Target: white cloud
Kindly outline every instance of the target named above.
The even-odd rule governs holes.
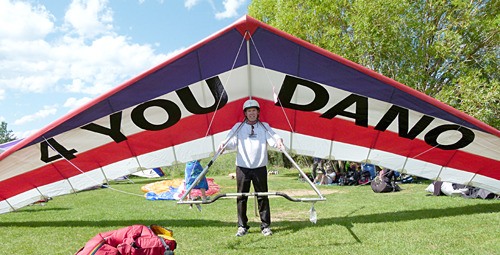
[[[31,130],[20,132],[13,131],[13,134],[17,139],[26,138],[31,135],[37,132],[38,131],[39,131],[38,129],[35,129]]]
[[[69,7],[69,8],[65,15],[65,22],[72,27],[77,34],[85,38],[93,38],[99,34],[108,33],[113,30],[113,11],[107,6],[108,2],[107,0],[73,0]]]
[[[107,1],[92,0],[85,4],[80,0],[74,0],[65,16],[67,20],[75,30],[66,31],[66,34],[59,34],[53,42],[43,38],[34,39],[22,37],[9,37],[0,39],[0,69],[3,73],[0,77],[0,87],[5,95],[7,89],[41,93],[51,90],[56,91],[67,90],[71,92],[84,93],[92,95],[99,94],[147,69],[165,60],[166,56],[162,54],[156,55],[152,45],[130,43],[131,39],[124,36],[119,36],[110,32],[97,35],[98,31],[105,32],[112,21],[111,12],[106,5]],[[14,5],[5,5],[2,1],[3,7],[11,7],[7,10],[0,8],[0,12],[10,13],[16,10]],[[27,6],[25,16],[34,16],[37,9]],[[85,37],[74,37],[75,34],[95,37],[90,40]],[[45,17],[51,16],[45,12]],[[27,11],[31,10],[31,14]]]
[[[62,63],[56,61],[52,55],[53,49],[47,42],[38,39],[30,41],[18,40],[12,40],[10,39],[0,40],[0,68],[2,71],[2,75],[0,78],[0,87],[23,91],[36,92],[42,92],[55,83],[59,78],[53,72],[58,70],[57,65],[62,65]]]
[[[164,2],[164,0],[156,0],[158,3],[163,4]],[[139,2],[138,0],[139,4],[143,4],[146,0],[139,0]]]
[[[174,51],[167,53],[165,61],[177,55],[186,50],[186,48],[185,47],[181,47],[183,48],[175,49]]]
[[[6,102],[21,92],[33,92],[43,96],[54,97],[54,103],[62,93],[82,93],[66,100],[63,107],[75,108],[94,97],[164,61],[173,54],[177,54],[181,49],[168,54],[156,54],[155,45],[134,43],[131,38],[117,34],[114,30],[112,13],[107,0],[74,0],[67,7],[63,22],[55,23],[55,17],[44,6],[35,4],[31,1],[18,1],[0,0],[0,99]],[[55,117],[58,112],[57,106],[46,106],[38,112],[24,116],[13,121],[14,117],[2,116],[15,125],[31,124]],[[15,135],[19,137],[26,137],[31,131]]]
[[[100,94],[106,91],[120,83],[138,74],[147,68],[151,68],[165,60],[166,56],[162,54],[156,56],[154,51],[150,45],[142,45],[130,43],[128,38],[121,36],[104,36],[95,40],[89,45],[82,45],[78,43],[72,46],[75,50],[71,53],[76,60],[69,63],[65,78],[70,81],[66,86],[69,91],[79,93],[83,93],[93,95]],[[62,55],[68,50],[61,50]]]
[[[57,113],[57,105],[54,105],[50,106],[44,106],[43,109],[42,109],[37,112],[33,114],[24,116],[14,121],[14,125],[21,125],[38,120],[46,118],[47,116],[54,115]]]
[[[54,30],[54,22],[53,24],[54,17],[44,8],[46,7],[40,5],[32,6],[28,3],[22,2],[13,2],[4,0],[0,0],[0,38],[7,38],[27,40],[42,38]]]
[[[191,9],[194,6],[198,4],[201,1],[199,0],[186,0],[184,1],[184,5],[187,9]]]
[[[225,9],[223,12],[219,12],[215,14],[216,19],[221,19],[237,17],[238,16],[238,12],[236,11],[247,1],[245,0],[224,0],[223,4]]]
[[[77,108],[91,101],[93,99],[89,97],[84,97],[79,99],[72,97],[67,99],[63,106],[69,108],[72,110]]]

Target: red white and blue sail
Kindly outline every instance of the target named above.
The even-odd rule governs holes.
[[[469,185],[500,193],[500,131],[430,97],[350,61],[287,34],[250,17],[246,16],[231,25],[154,68],[121,85],[5,150],[0,156],[0,213],[12,211],[44,198],[75,192],[141,169],[170,165],[208,157],[212,154],[234,124],[243,119],[242,105],[250,96],[261,104],[261,120],[267,122],[283,137],[288,148],[295,153],[317,157],[370,163],[425,178]]]

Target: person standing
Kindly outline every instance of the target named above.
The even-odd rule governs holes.
[[[203,170],[203,169],[200,163],[200,160],[192,160],[194,161],[187,162],[185,168],[185,189],[188,190],[190,186],[192,186],[197,177],[200,175]],[[206,201],[207,197],[206,196],[206,192],[209,188],[208,183],[206,177],[203,177],[196,186],[193,187],[193,189],[199,189],[201,193],[201,195],[202,201]],[[188,200],[191,200],[192,198],[191,194],[188,194]],[[192,208],[192,204],[191,203],[190,208]]]
[[[237,193],[249,193],[251,184],[252,182],[255,192],[268,192],[267,175],[267,167],[268,160],[267,145],[280,149],[284,149],[283,139],[272,130],[268,123],[259,121],[260,108],[259,104],[256,100],[250,99],[243,104],[243,111],[245,116],[245,120],[234,125],[227,137],[218,147],[221,152],[225,149],[236,149],[237,154],[236,159],[236,169]],[[261,233],[265,236],[269,236],[273,233],[270,228],[271,222],[271,218],[269,200],[267,196],[258,196],[257,200],[261,224]],[[236,236],[243,236],[247,234],[250,227],[248,226],[247,205],[248,196],[237,196],[237,203],[238,228]]]

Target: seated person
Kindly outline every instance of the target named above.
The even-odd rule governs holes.
[[[313,183],[318,184],[323,184],[323,179],[326,173],[324,170],[325,169],[320,168],[319,170],[318,168],[317,174],[313,181]]]
[[[323,183],[329,185],[327,184],[332,184],[336,182],[336,172],[334,171],[327,171],[327,173],[325,176],[324,174]]]
[[[324,170],[320,173],[318,175],[318,181],[315,181],[315,183],[322,185],[326,185],[331,184],[337,181],[336,179],[337,175],[337,174],[332,165],[330,164],[326,164],[326,171]]]
[[[323,163],[324,165],[324,160],[320,158],[315,157],[313,158],[312,171],[312,177],[315,183],[318,176],[318,171],[323,174],[324,174]]]
[[[344,183],[346,185],[357,185],[360,178],[361,168],[361,166],[356,162],[351,162],[348,170],[345,176]]]
[[[376,176],[376,169],[375,165],[366,163],[362,163],[361,166],[362,171],[364,172],[368,172],[370,180],[373,180]]]

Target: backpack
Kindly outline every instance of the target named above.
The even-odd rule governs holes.
[[[497,199],[500,197],[494,193],[484,189],[480,188],[470,187],[462,196],[466,198],[473,198],[492,199]]]
[[[142,225],[135,225],[112,231],[99,233],[87,242],[85,246],[80,249],[75,255],[131,255],[165,255],[174,254],[173,252],[176,247],[176,243],[172,231],[157,225],[152,225],[149,227]]]
[[[372,190],[376,193],[382,193],[399,191],[402,189],[395,183],[391,183],[387,178],[380,178],[380,176],[378,176],[373,180],[371,182],[371,186]]]

